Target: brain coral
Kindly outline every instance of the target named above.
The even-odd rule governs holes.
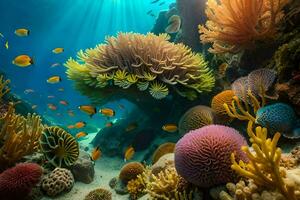
[[[79,147],[78,143],[74,137],[61,128],[59,127],[46,127],[43,132],[40,140],[41,148],[43,152],[49,163],[56,167],[62,167],[62,166],[66,167],[70,166],[75,163],[78,158],[79,154]]]
[[[47,195],[52,197],[57,196],[57,195],[62,193],[62,192],[71,190],[74,184],[74,178],[72,174],[68,169],[60,168],[55,168],[53,171],[43,178],[42,183],[42,189],[45,191]]]
[[[243,136],[239,134],[239,132],[232,128],[221,125],[209,125],[199,129],[191,131],[183,136],[176,144],[175,153],[175,166],[178,174],[188,181],[200,187],[208,187],[229,182],[235,178],[235,174],[232,170],[230,157],[232,152],[235,152],[238,160],[240,159],[246,161],[247,159],[244,153],[242,151],[240,147],[247,144]]]
[[[38,165],[33,163],[21,163],[23,164],[18,164],[14,167],[7,170],[0,174],[0,199],[5,200],[17,200],[24,199],[31,191],[34,186],[39,182],[43,172],[42,168]],[[1,198],[3,197],[4,199]]]
[[[143,173],[145,169],[143,165],[141,163],[137,162],[132,162],[125,164],[122,168],[119,175],[120,180],[127,184],[127,182],[131,180],[136,178],[137,176],[138,175]]]
[[[235,95],[233,91],[231,90],[227,90],[223,91],[214,96],[211,103],[211,107],[215,112],[219,122],[223,122],[225,123],[231,120],[231,119],[228,115],[223,105],[224,105],[224,103],[231,105],[233,98]]]
[[[176,86],[176,90],[179,94],[188,98],[192,98],[198,93],[212,90],[215,80],[202,55],[193,53],[190,49],[182,44],[175,44],[168,41],[169,37],[166,33],[158,36],[151,33],[145,35],[133,33],[119,33],[117,37],[110,37],[106,38],[106,44],[101,44],[92,49],[87,49],[85,52],[81,50],[78,54],[78,62],[71,58],[66,63],[68,77],[75,82],[76,88],[86,95],[86,88],[100,89],[100,91],[104,89],[110,90],[111,88],[118,89],[128,89],[135,85],[137,91],[144,91],[148,90],[150,95],[156,99],[161,99],[165,97],[169,94],[170,89]]]
[[[181,118],[178,125],[179,132],[182,136],[183,135],[191,130],[194,130],[202,127],[207,125],[215,123],[216,119],[216,117],[214,111],[209,107],[201,105],[199,105],[189,109]]]
[[[152,159],[152,164],[156,163],[163,155],[170,153],[174,153],[175,145],[175,143],[167,142],[162,144],[157,148],[153,154]]]
[[[98,188],[98,189],[93,190],[90,192],[88,194],[84,199],[85,200],[112,200],[112,194],[111,192],[107,190],[102,188]]]

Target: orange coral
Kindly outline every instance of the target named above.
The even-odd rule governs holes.
[[[160,158],[164,155],[169,153],[173,153],[175,148],[175,143],[167,142],[168,143],[161,144],[156,150],[153,154],[152,160],[152,164],[156,163],[159,159]]]
[[[129,181],[136,178],[137,176],[138,175],[143,173],[145,169],[143,165],[141,163],[137,162],[132,162],[125,164],[122,168],[119,175],[120,180],[127,184],[128,182]]]
[[[213,43],[213,47],[208,50],[213,53],[227,53],[225,52],[235,53],[245,48],[249,48],[253,43],[254,41],[274,37],[278,23],[282,19],[283,15],[282,8],[287,4],[288,0],[212,0],[208,0],[207,5],[206,12],[208,19],[205,26],[199,25],[200,40],[204,43]]]
[[[228,116],[226,110],[223,105],[225,103],[229,105],[230,105],[232,101],[234,96],[235,96],[234,91],[230,90],[225,90],[214,96],[211,103],[211,107],[215,112],[217,116],[218,120],[218,121],[223,122],[227,122],[231,120],[232,118]]]

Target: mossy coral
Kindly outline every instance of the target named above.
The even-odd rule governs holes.
[[[78,56],[78,62],[71,58],[66,63],[68,77],[75,82],[76,88],[85,94],[86,88],[92,88],[102,90],[109,90],[109,88],[120,89],[128,89],[135,85],[137,86],[136,91],[143,91],[148,90],[152,97],[157,99],[161,99],[167,96],[172,88],[176,87],[175,91],[184,96],[195,98],[195,94],[213,90],[215,80],[202,55],[193,53],[190,49],[182,44],[175,44],[168,41],[169,37],[166,33],[158,36],[151,33],[145,35],[134,33],[119,33],[117,37],[106,37],[106,44],[101,44],[92,49],[88,49],[85,51],[79,51]]]
[[[157,148],[153,154],[152,159],[152,164],[156,163],[163,155],[170,153],[174,153],[175,145],[176,145],[175,143],[167,142],[162,144]]]
[[[99,188],[94,190],[93,190],[86,195],[84,199],[85,200],[112,200],[112,193],[109,191],[103,188]]]
[[[68,167],[75,163],[79,155],[79,147],[78,143],[74,137],[61,128],[59,127],[53,126],[55,127],[46,127],[43,132],[40,141],[42,151],[47,159],[49,164],[53,165],[55,167]]]

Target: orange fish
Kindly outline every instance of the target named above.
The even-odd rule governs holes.
[[[75,128],[75,126],[74,125],[70,125],[66,128],[71,129]]]
[[[74,125],[77,129],[82,128],[86,126],[86,122],[81,121],[79,122],[78,122]]]
[[[162,129],[167,132],[171,132],[172,133],[177,131],[178,129],[176,124],[164,124],[166,125],[162,126]]]
[[[107,122],[105,126],[108,127],[110,127],[114,124],[112,122],[108,122],[108,124]]]
[[[48,104],[48,108],[52,110],[57,110],[57,107],[53,104]]]
[[[64,105],[68,106],[66,105],[70,104],[66,101],[62,100],[58,102],[61,104]]]
[[[129,146],[125,151],[124,156],[124,160],[125,162],[131,159],[135,153],[135,151],[133,147],[131,146]]]
[[[94,161],[98,160],[101,156],[101,154],[102,154],[100,149],[99,146],[97,147],[92,151],[91,156],[91,160]]]
[[[81,105],[77,108],[79,109],[83,112],[87,114],[91,117],[97,112],[96,107],[89,105]]]
[[[128,132],[132,131],[138,127],[138,124],[135,122],[131,123],[125,128],[126,133],[127,132]]]
[[[80,132],[76,134],[76,138],[78,139],[87,135],[88,134],[84,132]]]
[[[113,117],[115,115],[115,111],[113,109],[107,108],[102,108],[104,109],[100,109],[99,112],[100,113],[105,116],[109,117]]]

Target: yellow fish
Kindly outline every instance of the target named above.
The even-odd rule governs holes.
[[[56,48],[52,50],[53,53],[58,54],[62,53],[64,50],[64,48]]]
[[[84,137],[88,134],[84,132],[80,132],[76,134],[76,138],[78,139],[82,137]]]
[[[91,117],[97,112],[95,107],[94,107],[90,105],[81,105],[77,108],[79,109],[83,112],[84,112],[90,116]]]
[[[49,77],[47,80],[47,84],[48,83],[54,84],[60,82],[61,80],[60,76],[51,76],[53,77]]]
[[[30,31],[28,29],[23,28],[15,30],[15,34],[20,37],[25,37],[29,35]]]
[[[27,55],[20,55],[16,57],[12,62],[13,64],[18,66],[21,67],[26,67],[31,65],[35,63],[34,62],[32,58]]]
[[[133,147],[131,146],[129,147],[125,150],[124,157],[124,162],[125,162],[131,159],[135,153],[135,151]]]
[[[94,161],[98,160],[101,156],[101,154],[102,154],[100,149],[99,146],[97,147],[92,151],[91,156],[91,160]]]
[[[81,122],[77,122],[75,125],[75,126],[77,129],[82,128],[86,126],[86,122],[80,121]]]
[[[6,41],[5,46],[6,50],[7,49],[9,48],[8,41]]]
[[[100,109],[99,112],[100,113],[105,116],[109,117],[113,117],[115,115],[115,111],[109,108],[102,108],[104,109]]]
[[[171,132],[172,133],[177,131],[178,129],[176,124],[164,124],[166,125],[162,126],[162,129],[167,132]]]

